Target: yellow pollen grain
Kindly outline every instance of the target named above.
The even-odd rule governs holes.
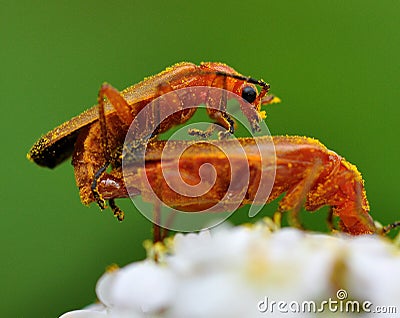
[[[119,270],[119,266],[118,265],[114,263],[115,264],[112,264],[106,267],[106,271],[107,273],[111,273],[116,271]]]
[[[281,99],[278,97],[274,96],[274,97],[270,103],[271,104],[277,103],[281,103]]]

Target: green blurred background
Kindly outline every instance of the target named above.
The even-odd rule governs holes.
[[[219,61],[227,63],[246,75],[264,79],[271,83],[271,91],[282,98],[283,102],[268,109],[267,123],[273,134],[305,135],[315,137],[356,165],[363,174],[374,218],[386,224],[400,218],[400,209],[398,205],[399,155],[399,109],[400,2],[387,0],[378,2],[370,0],[348,1],[200,1],[193,2],[169,1],[98,1],[1,1],[1,65],[2,154],[0,235],[1,271],[0,308],[2,317],[56,317],[66,311],[79,308],[95,301],[95,284],[107,265],[114,263],[121,265],[144,258],[143,240],[151,237],[151,224],[133,208],[128,200],[121,200],[120,204],[127,212],[126,220],[119,224],[107,210],[101,214],[97,206],[85,207],[80,203],[71,165],[67,162],[53,171],[32,165],[25,157],[32,144],[44,133],[94,104],[99,86],[104,80],[122,89],[179,61]],[[301,216],[315,229],[324,229],[325,213],[307,214]],[[236,212],[232,220],[237,223],[244,221],[246,212]],[[272,215],[275,203],[264,209],[263,215]]]

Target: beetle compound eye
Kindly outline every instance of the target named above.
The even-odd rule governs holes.
[[[249,86],[245,86],[242,91],[242,98],[246,100],[247,102],[252,103],[256,99],[257,93],[255,89],[253,87]]]

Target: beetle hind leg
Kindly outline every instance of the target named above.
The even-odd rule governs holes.
[[[386,235],[388,233],[392,230],[396,228],[400,227],[400,221],[396,221],[396,222],[389,224],[383,227],[381,231],[382,233],[382,235]]]
[[[308,168],[304,178],[300,182],[287,192],[283,199],[279,203],[278,210],[276,213],[277,215],[282,214],[285,212],[289,212],[288,219],[290,225],[294,227],[302,229],[304,228],[301,223],[299,217],[299,213],[307,198],[307,196],[310,191],[314,186],[323,168],[321,160],[317,159],[312,166]],[[274,219],[278,218],[275,214]]]
[[[334,212],[332,207],[329,207],[329,210],[326,221],[328,226],[328,229],[332,232],[336,230],[334,223]]]

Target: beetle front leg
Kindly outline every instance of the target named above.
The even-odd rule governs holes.
[[[203,139],[207,139],[208,138],[212,135],[215,130],[215,126],[211,124],[210,125],[206,130],[196,129],[194,128],[188,129],[188,133],[190,136],[194,136],[199,137]]]
[[[234,134],[235,130],[235,122],[233,118],[227,113],[227,103],[228,99],[227,90],[227,74],[219,74],[220,76],[216,77],[213,82],[213,86],[218,87],[222,87],[222,90],[213,91],[209,91],[206,101],[205,101],[207,112],[210,118],[214,119],[220,125],[226,129],[226,131],[218,133],[219,139],[226,139],[230,134]]]

